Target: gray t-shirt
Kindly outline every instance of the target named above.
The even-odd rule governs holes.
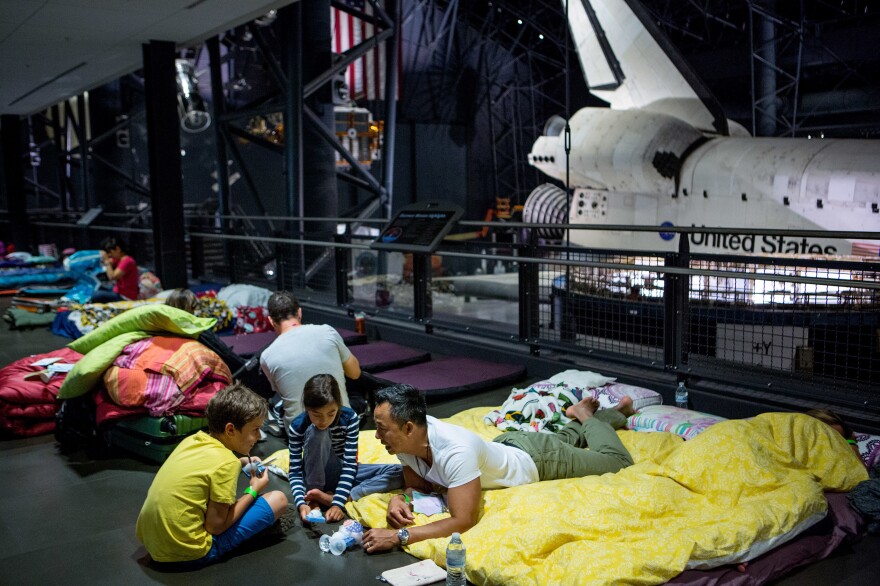
[[[330,325],[301,325],[292,328],[280,336],[267,348],[262,352],[260,360],[262,370],[274,390],[283,398],[285,427],[289,427],[291,421],[298,415],[303,412],[302,397],[304,385],[310,378],[318,374],[330,374],[336,379],[339,385],[344,406],[350,406],[345,384],[345,378],[342,365],[351,355],[338,332]]]

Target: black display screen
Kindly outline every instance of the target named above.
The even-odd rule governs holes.
[[[400,211],[386,227],[372,244],[371,248],[409,252],[433,252],[461,214],[462,210],[456,206],[449,207],[438,204],[416,204],[419,209],[406,208]]]

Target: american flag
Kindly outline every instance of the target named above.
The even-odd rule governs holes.
[[[852,255],[858,256],[873,257],[880,256],[880,243],[872,242],[857,242],[852,242]]]
[[[392,40],[387,40],[349,65],[345,75],[351,98],[356,99],[379,100],[384,99],[385,80],[386,44]],[[331,25],[333,36],[333,49],[335,53],[340,54],[363,41],[374,36],[374,25],[343,11],[331,7]],[[344,4],[371,16],[374,12],[372,4],[364,0],[341,0]],[[395,98],[400,99],[400,61],[398,57],[398,84]],[[380,0],[378,4],[384,8],[385,0]],[[398,41],[398,56],[400,46]]]

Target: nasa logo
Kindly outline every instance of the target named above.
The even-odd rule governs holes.
[[[676,235],[674,232],[664,232],[660,231],[659,236],[665,241],[670,241],[674,239]],[[674,223],[666,221],[661,224],[661,226],[666,227],[674,227]]]

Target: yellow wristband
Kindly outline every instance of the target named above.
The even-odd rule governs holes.
[[[258,499],[259,495],[258,494],[254,488],[250,486],[248,486],[244,491],[245,494],[248,494],[252,496],[255,500]]]

